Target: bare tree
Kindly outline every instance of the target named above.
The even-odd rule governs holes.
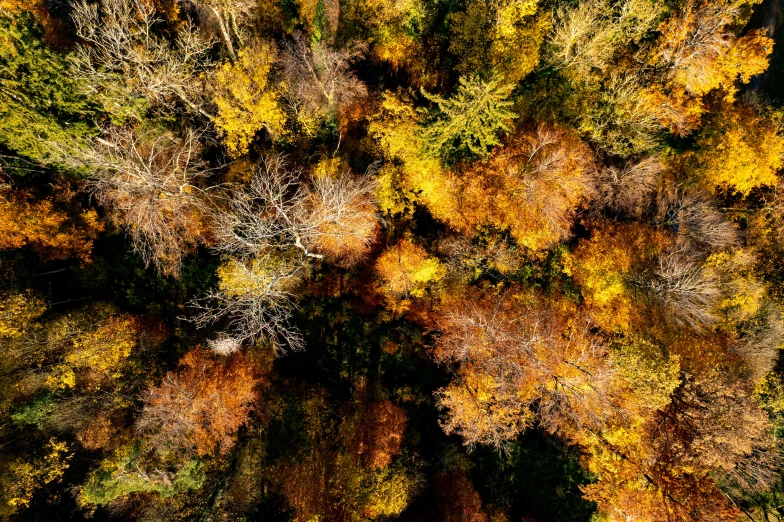
[[[226,46],[227,51],[232,61],[237,61],[234,40],[241,46],[245,43],[245,33],[242,29],[243,22],[251,18],[257,6],[257,0],[191,0],[188,2],[196,7],[200,17],[206,25],[214,23],[217,27],[220,36]]]
[[[301,34],[296,33],[292,42],[287,42],[284,46],[282,62],[288,83],[290,105],[300,120],[321,120],[339,113],[343,108],[367,95],[367,88],[350,70],[351,65],[363,56],[366,50],[364,45],[358,44],[343,50],[333,50],[323,41],[308,46],[307,41]]]
[[[220,269],[221,284],[205,296],[190,303],[201,312],[189,320],[200,329],[222,321],[234,344],[246,341],[255,342],[259,340],[270,342],[276,351],[283,352],[286,346],[296,351],[304,349],[304,341],[300,332],[290,324],[295,306],[296,295],[294,291],[301,280],[304,268],[300,261],[271,253],[245,262],[231,259]],[[223,348],[223,341],[218,345],[210,346]]]
[[[702,249],[713,250],[719,250],[736,245],[740,237],[734,224],[728,221],[706,200],[700,196],[687,195],[681,199],[673,210],[677,210],[678,228],[679,239],[690,249],[698,251]]]
[[[355,260],[367,252],[377,232],[378,221],[373,200],[375,185],[370,174],[353,178],[348,172],[339,177],[323,176],[317,177],[308,185],[302,183],[303,172],[299,169],[290,169],[282,155],[264,158],[256,170],[249,186],[235,189],[230,199],[229,210],[218,215],[217,250],[230,255],[246,257],[259,255],[270,249],[299,248],[307,257],[323,258],[326,254],[337,259]]]
[[[647,290],[663,307],[668,317],[678,324],[688,326],[698,331],[714,324],[718,320],[714,308],[723,294],[721,280],[717,274],[708,270],[692,259],[680,248],[659,256],[658,265],[653,270],[643,274],[635,279],[634,284]]]
[[[648,205],[657,185],[662,171],[664,167],[659,156],[652,156],[635,163],[631,161],[620,168],[612,167],[606,167],[600,170],[597,175],[598,196],[597,200],[600,205],[613,211],[633,216],[640,216]]]
[[[199,70],[207,65],[207,52],[211,43],[203,39],[189,26],[179,32],[174,44],[158,36],[153,27],[157,20],[152,4],[143,0],[101,0],[93,4],[83,0],[73,6],[73,18],[78,35],[84,43],[78,43],[74,60],[78,70],[88,81],[92,89],[92,94],[105,99],[105,103],[121,105],[124,97],[142,95],[152,104],[170,107],[179,100],[190,109],[209,116],[202,108],[202,100]]]
[[[207,203],[206,192],[198,187],[198,180],[209,172],[206,162],[200,158],[199,133],[189,130],[182,136],[160,131],[140,131],[136,129],[111,127],[106,129],[102,138],[97,138],[92,149],[73,159],[75,163],[88,166],[96,175],[88,180],[87,187],[106,208],[112,221],[126,230],[136,251],[147,265],[152,264],[164,274],[178,276],[183,256],[193,251],[199,242],[203,242],[208,231],[211,211]]]
[[[733,350],[743,358],[751,371],[753,382],[758,382],[772,370],[780,351],[784,345],[784,318],[780,309],[772,303],[768,303],[765,307],[759,320],[753,322],[752,326],[738,342],[733,346]]]

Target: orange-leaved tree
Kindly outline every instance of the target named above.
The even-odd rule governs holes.
[[[486,294],[475,297],[459,296],[446,300],[436,319],[436,325],[441,334],[436,343],[434,353],[437,362],[454,366],[455,378],[447,387],[437,392],[437,403],[447,414],[442,426],[446,432],[460,434],[468,447],[480,443],[501,447],[536,422],[549,431],[568,435],[587,429],[598,430],[620,407],[615,395],[619,378],[612,358],[601,339],[592,333],[584,314],[571,303],[546,300],[539,296],[511,289],[499,295]]]
[[[189,455],[208,455],[216,452],[225,453],[233,446],[238,429],[246,422],[256,396],[255,388],[259,380],[254,371],[252,361],[240,353],[235,354],[226,360],[217,360],[198,348],[187,353],[180,361],[180,370],[167,373],[160,385],[148,389],[143,396],[145,406],[136,426],[139,431],[148,435],[151,445],[160,453],[174,452]]]

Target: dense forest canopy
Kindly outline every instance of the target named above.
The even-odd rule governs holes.
[[[11,521],[97,520],[180,521],[715,522],[784,520],[784,225],[784,53],[775,43],[784,33],[784,2],[770,0],[0,0],[0,519]]]

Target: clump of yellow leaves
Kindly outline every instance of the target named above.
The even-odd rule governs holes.
[[[239,156],[247,153],[251,142],[258,131],[265,129],[273,136],[283,133],[287,117],[279,104],[278,95],[271,86],[269,77],[272,66],[277,61],[277,50],[272,42],[259,41],[238,53],[237,63],[225,63],[216,70],[214,82],[215,94],[214,100],[218,108],[218,114],[215,120],[215,125],[223,135],[226,146],[232,156]]]

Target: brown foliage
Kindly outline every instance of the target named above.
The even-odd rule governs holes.
[[[460,469],[452,472],[438,474],[434,481],[434,488],[438,499],[439,519],[443,522],[489,522],[489,517],[483,509],[481,499],[471,482]]]
[[[160,454],[172,451],[188,454],[209,455],[216,451],[226,453],[234,444],[237,431],[246,421],[255,399],[255,387],[259,380],[255,375],[252,362],[241,354],[235,354],[224,362],[216,361],[198,348],[187,353],[180,361],[181,367],[177,372],[168,372],[161,384],[146,391],[143,396],[145,404],[142,414],[137,423],[137,430],[148,435],[152,445]]]
[[[312,133],[320,122],[328,118],[340,115],[355,102],[363,99],[367,94],[367,88],[350,69],[351,65],[364,56],[366,49],[364,45],[359,44],[340,50],[330,48],[325,41],[315,42],[309,46],[306,38],[299,33],[295,33],[293,41],[285,45],[281,60],[287,82],[288,92],[287,98],[300,123],[306,132]]]
[[[372,402],[368,405],[359,428],[360,433],[359,452],[363,462],[368,467],[374,469],[387,467],[391,462],[393,456],[399,452],[407,422],[405,411],[391,401]]]

